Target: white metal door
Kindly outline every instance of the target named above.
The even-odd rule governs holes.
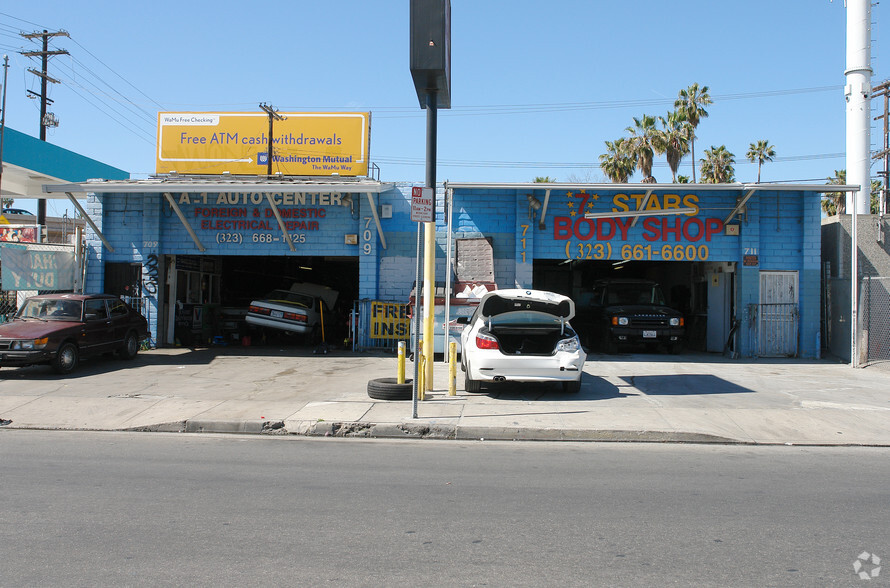
[[[759,332],[759,356],[766,357],[796,356],[798,349],[799,313],[798,304],[798,272],[760,272],[760,298],[758,326]]]

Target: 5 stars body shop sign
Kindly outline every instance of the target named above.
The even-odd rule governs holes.
[[[187,113],[160,112],[158,117],[156,173],[218,174],[255,175],[267,173],[269,153],[269,117],[265,112],[247,113]],[[370,113],[278,113],[284,120],[274,120],[272,130],[272,172],[287,175],[318,176],[366,176],[368,171],[370,132]]]
[[[724,225],[720,218],[702,216],[698,194],[627,194],[622,193],[606,195],[590,194],[583,191],[568,192],[563,211],[558,204],[554,209],[553,238],[557,243],[565,242],[565,259],[626,260],[704,261],[710,258],[710,247],[713,241],[723,235]],[[622,213],[645,211],[660,213],[678,209],[678,214],[661,214],[650,216],[621,216]],[[584,218],[586,213],[615,213],[615,217]]]

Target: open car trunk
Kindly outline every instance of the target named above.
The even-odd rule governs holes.
[[[498,340],[498,347],[504,355],[554,355],[557,350],[557,343],[561,340],[575,337],[574,333],[567,321],[574,316],[574,303],[570,298],[556,293],[532,290],[508,289],[488,293],[481,300],[479,311],[486,324],[479,332],[488,334]]]
[[[489,334],[497,339],[501,352],[510,355],[553,355],[556,351],[557,343],[561,340],[573,337],[575,332],[567,326],[563,329],[558,326],[522,325],[493,325],[489,328],[483,328],[480,332]]]

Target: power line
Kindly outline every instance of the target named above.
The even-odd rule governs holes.
[[[529,167],[542,168],[546,167],[567,169],[576,168],[601,167],[595,161],[581,162],[564,162],[488,160],[466,160],[444,159],[440,158],[437,162],[439,165],[456,167],[495,168],[501,167],[506,168],[514,168]],[[795,156],[777,157],[773,159],[773,163],[808,161],[845,158],[845,153],[827,153]],[[424,165],[425,160],[421,158],[390,156],[374,156],[375,162],[399,165]],[[653,168],[669,168],[667,162],[661,161],[653,161]],[[756,164],[746,160],[737,162],[735,166]]]
[[[164,110],[164,107],[159,103],[150,97],[114,70],[77,41],[76,39],[72,39],[72,41],[107,69],[140,94],[156,105],[159,109]]]

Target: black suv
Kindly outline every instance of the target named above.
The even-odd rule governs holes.
[[[685,332],[683,314],[667,306],[661,287],[655,281],[638,279],[604,279],[595,282],[589,296],[583,296],[581,307],[585,324],[581,327],[586,332],[588,345],[596,345],[610,353],[616,352],[620,344],[632,344],[663,345],[671,353],[677,352],[682,345]]]

